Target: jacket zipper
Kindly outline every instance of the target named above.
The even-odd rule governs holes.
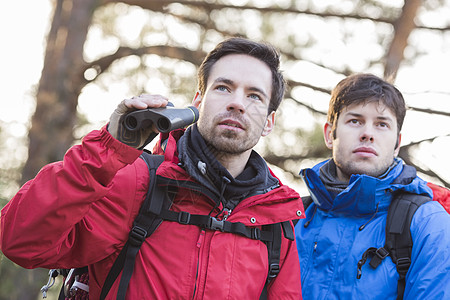
[[[305,285],[304,280],[308,280],[308,277],[310,272],[313,267],[316,254],[316,252],[318,244],[317,240],[315,240],[313,246],[311,253],[310,251],[307,267],[304,271],[302,268],[302,272],[304,276],[302,276],[301,284],[304,285]]]
[[[203,228],[197,240],[197,245],[196,245],[198,249],[197,260],[197,268],[195,274],[194,291],[192,295],[192,299],[195,299],[197,295],[198,288],[200,287],[200,276],[201,270],[203,263],[203,253],[205,250],[205,244],[206,232]]]
[[[196,270],[195,280],[194,289],[192,297],[192,299],[195,299],[199,278],[200,266],[202,254],[202,247],[205,237],[205,230],[203,229],[200,233],[199,237],[197,241],[196,245],[198,249],[197,265]]]

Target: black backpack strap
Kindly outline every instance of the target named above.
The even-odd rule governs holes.
[[[280,223],[283,230],[284,237],[292,241],[296,240],[295,239],[294,231],[291,226],[291,222],[289,221],[285,221]]]
[[[269,230],[263,228],[261,229],[254,227],[249,227],[239,222],[232,222],[224,220],[218,220],[217,218],[207,215],[190,214],[189,212],[182,211],[178,212],[163,208],[160,212],[160,217],[165,220],[176,222],[185,225],[194,225],[202,228],[237,234],[251,239],[260,240],[264,242],[271,241],[273,240],[273,233]]]
[[[268,296],[268,286],[271,281],[277,276],[280,270],[280,256],[281,248],[282,230],[282,226],[280,222],[275,224],[263,225],[264,230],[271,232],[272,237],[272,241],[265,242],[268,250],[268,267],[269,265],[267,279],[262,292],[260,296],[260,300],[266,300]]]
[[[377,268],[386,257],[390,255],[392,260],[396,265],[399,276],[397,291],[397,299],[402,300],[406,282],[405,278],[411,263],[411,255],[413,243],[410,231],[410,227],[412,219],[416,211],[422,204],[431,200],[427,195],[420,195],[403,192],[395,194],[389,207],[386,223],[386,239],[384,247],[377,248],[371,247],[365,251],[362,258],[358,263],[358,270],[357,279],[361,278],[361,268],[364,264],[369,256],[371,256],[370,267]]]
[[[266,300],[268,291],[267,291],[269,283],[277,276],[280,270],[280,259],[281,251],[282,235],[282,231],[286,239],[293,240],[295,239],[294,232],[291,226],[291,221],[286,221],[284,222],[267,225],[264,226],[266,230],[270,231],[272,236],[272,241],[265,242],[268,250],[268,260],[269,266],[267,279],[262,292],[260,296],[260,300]]]
[[[301,196],[302,201],[304,208],[305,212],[306,210],[313,202],[312,197],[309,195],[305,196]]]
[[[153,233],[162,221],[162,219],[151,213],[151,209],[162,207],[166,196],[163,190],[157,187],[156,182],[156,170],[165,158],[161,155],[152,155],[144,151],[141,157],[146,163],[148,167],[150,181],[146,197],[134,222],[127,241],[113,265],[106,279],[101,292],[100,299],[105,299],[121,271],[123,271],[118,290],[117,299],[125,299],[126,292],[134,269],[135,259],[140,248],[145,239]]]
[[[384,248],[390,253],[392,260],[396,265],[399,276],[397,292],[397,299],[403,299],[403,295],[405,287],[405,278],[411,263],[411,255],[413,243],[410,231],[410,225],[413,217],[416,211],[422,204],[431,200],[427,195],[419,195],[407,193],[402,193],[394,198],[389,208],[386,224],[386,243]]]

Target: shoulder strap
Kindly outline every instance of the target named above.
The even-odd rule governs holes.
[[[395,197],[389,208],[386,224],[386,240],[385,249],[389,251],[392,260],[396,265],[399,277],[397,292],[397,299],[403,299],[403,295],[405,287],[405,278],[411,263],[411,255],[413,243],[410,231],[410,226],[413,216],[418,208],[424,203],[431,200],[428,196],[405,193],[401,193],[399,196]]]
[[[389,207],[386,223],[386,237],[385,246],[380,248],[369,248],[365,253],[362,260],[358,264],[358,268],[363,265],[368,254],[373,254],[370,264],[374,269],[382,262],[384,258],[390,255],[392,260],[396,265],[399,276],[397,292],[397,300],[403,299],[403,295],[405,287],[405,278],[411,263],[411,255],[413,243],[410,231],[410,225],[413,217],[416,211],[422,204],[431,200],[427,195],[420,195],[403,192],[395,195]]]
[[[286,221],[279,223],[271,224],[263,226],[266,231],[270,232],[272,237],[270,241],[265,241],[268,251],[268,262],[269,266],[267,279],[262,292],[260,296],[260,300],[266,300],[268,296],[267,291],[269,283],[277,276],[280,270],[280,260],[282,237],[282,231],[286,239],[294,240],[294,234],[291,226],[290,221]]]
[[[152,209],[160,209],[163,205],[165,194],[156,184],[156,171],[159,166],[164,160],[164,156],[160,155],[152,155],[145,151],[140,157],[145,161],[148,167],[150,181],[146,197],[142,205],[138,215],[133,223],[133,227],[129,234],[129,237],[107,276],[101,292],[100,299],[105,299],[114,283],[123,269],[118,291],[117,299],[125,299],[126,292],[134,269],[135,258],[144,240],[153,233],[163,220],[152,213]]]
[[[267,285],[278,275],[280,268],[279,263],[280,259],[282,232],[287,239],[294,240],[294,234],[289,221],[273,224],[263,226],[262,230],[255,227],[249,227],[239,222],[231,222],[217,219],[208,215],[197,215],[186,212],[175,212],[170,210],[170,201],[164,201],[168,192],[160,188],[156,184],[156,170],[165,157],[158,155],[151,155],[145,152],[141,156],[147,164],[150,174],[150,180],[148,193],[134,222],[132,230],[130,231],[129,238],[112,267],[107,277],[103,286],[100,298],[102,300],[106,298],[110,289],[123,269],[118,291],[117,299],[125,299],[126,292],[134,269],[135,258],[144,240],[153,233],[163,220],[167,220],[176,222],[183,224],[195,225],[203,228],[242,235],[248,238],[260,240],[266,244],[268,249],[269,270],[266,283],[260,299],[266,299],[267,295]]]

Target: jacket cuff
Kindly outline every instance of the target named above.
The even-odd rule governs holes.
[[[117,159],[122,162],[126,164],[130,164],[134,162],[143,152],[143,150],[139,150],[125,144],[116,139],[111,135],[107,129],[107,124],[99,131],[99,136],[100,142],[102,146],[113,151],[117,155]]]

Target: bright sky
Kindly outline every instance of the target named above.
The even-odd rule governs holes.
[[[34,109],[33,89],[38,83],[42,66],[45,36],[48,30],[51,17],[51,4],[49,0],[33,1],[8,1],[1,5],[0,16],[0,27],[2,31],[2,47],[0,47],[0,77],[2,95],[0,102],[0,122],[10,123],[11,133],[16,136],[26,134],[26,124]],[[450,112],[450,88],[448,70],[450,70],[450,37],[444,41],[431,38],[427,40],[425,36],[418,34],[411,37],[413,39],[420,39],[426,54],[415,62],[414,66],[404,67],[400,71],[396,84],[403,93],[409,105],[414,106]],[[421,114],[408,112],[403,131],[403,144],[440,134],[450,134],[450,118],[435,116],[431,118],[426,118]],[[437,140],[431,145],[422,146],[423,161],[450,180],[450,160],[447,153],[450,146],[450,138]],[[81,110],[85,112],[99,111],[98,107],[102,107],[102,102],[93,107],[88,104],[96,101],[85,100],[96,96],[95,86],[85,90],[80,101]],[[89,114],[90,121],[96,123],[105,120],[113,108],[102,108],[103,114],[97,115]],[[360,54],[357,50],[353,49],[352,55],[356,56]],[[153,86],[157,86],[159,82],[152,82]],[[438,93],[425,93],[433,90]]]

